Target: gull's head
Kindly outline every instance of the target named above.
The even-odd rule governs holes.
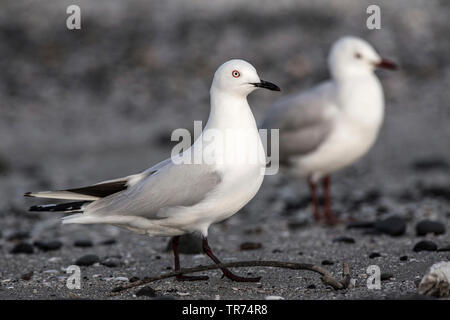
[[[373,72],[377,68],[396,69],[396,65],[392,62],[386,59],[382,58],[370,44],[362,39],[355,37],[347,36],[336,41],[333,45],[330,52],[328,60],[330,72],[334,78],[339,78],[347,76],[351,76],[365,74]]]
[[[275,91],[280,91],[280,88],[274,84],[260,79],[255,68],[249,63],[240,59],[234,59],[226,62],[219,67],[215,73],[211,89],[213,91],[219,90],[219,91],[228,93],[234,95],[245,97],[254,90],[258,88],[263,88]]]

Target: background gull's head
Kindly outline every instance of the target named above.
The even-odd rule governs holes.
[[[395,64],[386,59],[383,59],[367,41],[353,36],[347,36],[342,38],[341,38],[334,43],[331,49],[328,60],[329,68],[333,78],[340,78],[348,76],[353,76],[362,75],[373,72],[378,67],[390,69],[394,69],[396,68]]]

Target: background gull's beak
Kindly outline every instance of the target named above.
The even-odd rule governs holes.
[[[274,91],[281,91],[281,89],[276,85],[270,82],[262,80],[261,79],[259,83],[250,83],[256,87],[263,88]]]
[[[376,67],[381,68],[393,70],[395,70],[397,69],[397,65],[393,62],[387,59],[382,58],[381,61],[375,64]]]

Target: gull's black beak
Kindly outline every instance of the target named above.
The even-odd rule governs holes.
[[[274,91],[281,91],[281,89],[276,85],[270,82],[262,80],[261,79],[259,83],[250,83],[256,87],[263,88]]]
[[[383,58],[380,62],[375,64],[376,67],[381,68],[393,70],[395,70],[397,69],[397,65],[393,62],[387,59],[385,59]]]

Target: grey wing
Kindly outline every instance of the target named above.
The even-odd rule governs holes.
[[[85,208],[86,214],[101,215],[125,215],[140,216],[153,219],[163,218],[165,210],[175,207],[184,206],[192,206],[200,202],[221,183],[221,176],[218,172],[213,170],[210,166],[197,164],[175,164],[171,161],[167,161],[160,163],[158,168],[153,170],[153,172],[130,188],[94,202]]]
[[[280,160],[285,160],[292,156],[308,154],[318,148],[332,130],[333,123],[330,115],[336,111],[337,106],[330,102],[335,100],[333,83],[326,82],[321,85],[303,93],[289,96],[276,101],[270,109],[264,122],[263,126],[270,129],[279,129],[280,149]]]

